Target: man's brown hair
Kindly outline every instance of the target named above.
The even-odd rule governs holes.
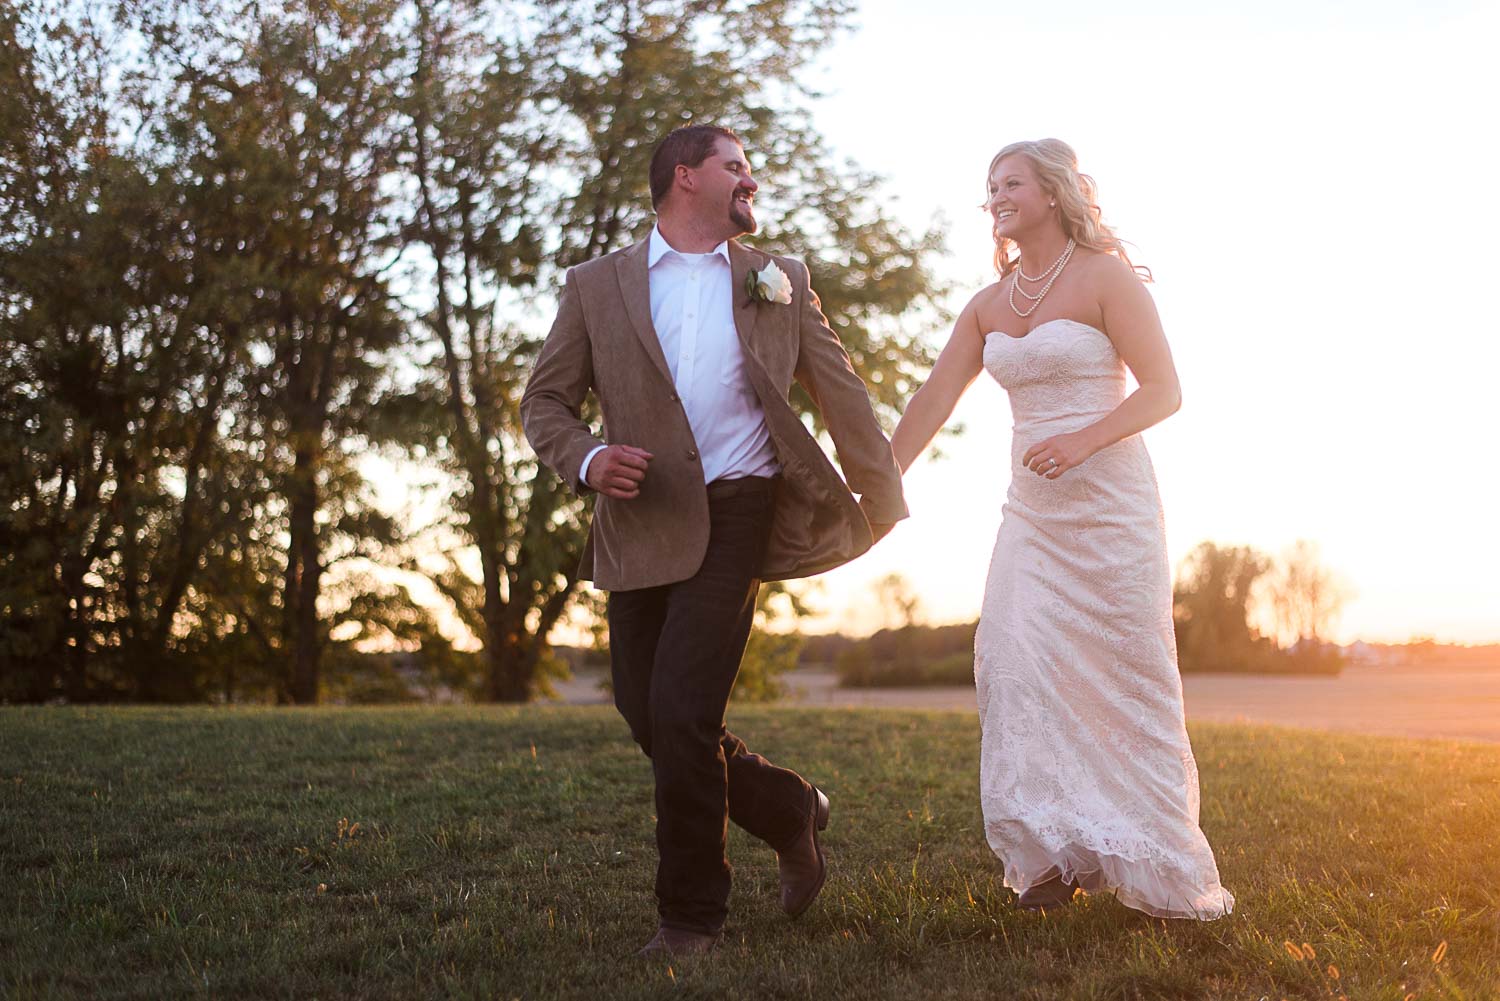
[[[738,136],[730,129],[716,125],[694,124],[673,129],[659,144],[653,154],[649,170],[649,182],[653,208],[657,208],[671,189],[677,165],[697,167],[712,153],[717,140],[724,137],[739,144]]]

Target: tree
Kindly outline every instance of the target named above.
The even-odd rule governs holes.
[[[523,701],[537,688],[546,651],[545,640],[575,594],[584,505],[527,454],[518,418],[519,395],[536,345],[500,308],[501,295],[532,286],[541,263],[543,229],[551,223],[538,200],[539,176],[552,160],[554,141],[536,116],[538,66],[546,47],[526,46],[501,27],[516,28],[507,9],[476,0],[448,5],[416,0],[415,64],[410,82],[407,144],[415,190],[407,240],[430,260],[431,305],[421,322],[439,344],[430,379],[412,398],[414,415],[423,413],[421,443],[436,454],[457,482],[452,526],[472,541],[479,555],[480,586],[471,589],[458,561],[450,558],[432,577],[455,607],[478,602],[462,615],[485,646],[484,698],[499,701]]]
[[[1248,546],[1230,547],[1203,541],[1182,562],[1174,588],[1174,620],[1179,661],[1182,671],[1227,671],[1336,673],[1342,668],[1342,657],[1317,639],[1337,609],[1338,587],[1317,564],[1315,549],[1300,542],[1279,562]],[[1268,602],[1287,647],[1283,648],[1252,625]]]
[[[27,21],[5,20],[5,128],[0,283],[6,334],[0,372],[5,391],[1,419],[8,460],[0,469],[0,563],[4,571],[4,635],[0,642],[8,696],[24,698],[184,698],[197,691],[199,666],[172,643],[191,580],[214,526],[225,516],[233,477],[212,470],[244,327],[220,288],[212,255],[195,254],[189,237],[191,208],[171,172],[152,160],[148,148],[118,138],[141,113],[140,95],[108,80],[105,70],[118,37],[85,9],[48,21],[26,7]]]
[[[1179,663],[1182,670],[1251,671],[1273,669],[1274,645],[1251,626],[1255,585],[1270,567],[1270,560],[1249,546],[1220,546],[1206,540],[1193,549],[1180,565],[1173,591],[1173,608]]]
[[[904,627],[909,630],[915,623],[921,599],[912,592],[910,583],[905,576],[898,572],[892,572],[879,579],[874,586],[876,601],[885,616],[887,630]]]
[[[739,129],[764,181],[762,248],[805,255],[829,317],[888,420],[932,359],[899,318],[940,313],[930,266],[940,235],[909,236],[884,213],[872,177],[835,165],[799,107],[798,70],[848,22],[847,0],[565,0],[544,4],[488,0],[128,0],[23,1],[0,9],[0,390],[0,698],[264,698],[313,702],[329,669],[359,673],[374,662],[349,655],[354,645],[424,646],[442,678],[494,700],[525,700],[546,682],[548,633],[583,596],[576,571],[589,510],[527,448],[515,410],[563,269],[625,245],[650,226],[645,164],[654,145],[675,124],[712,119]],[[365,461],[400,450],[414,479],[439,471],[452,486],[451,516],[416,537],[376,503]],[[420,567],[484,645],[482,670],[453,652],[398,574]],[[386,662],[379,692],[397,689]],[[815,431],[819,416],[796,396]]]
[[[1351,594],[1348,588],[1331,570],[1322,565],[1317,545],[1306,540],[1297,540],[1281,557],[1266,582],[1266,592],[1280,641],[1289,646],[1301,643],[1323,644]]]
[[[772,632],[767,627],[773,621],[797,621],[811,614],[802,589],[791,586],[791,582],[781,581],[762,586],[757,596],[755,617],[732,695],[736,702],[766,702],[782,698],[788,692],[782,677],[798,665],[805,639],[797,632]]]
[[[391,251],[392,83],[408,75],[392,4],[292,4],[265,14],[256,6],[164,0],[132,4],[129,22],[110,22],[95,6],[71,3],[46,15],[32,6],[3,19],[6,133],[0,153],[6,173],[0,267],[6,350],[0,360],[6,462],[0,470],[6,696],[21,698],[203,698],[213,684],[228,698],[246,680],[290,702],[316,699],[321,655],[339,627],[358,635],[401,627],[410,600],[400,588],[355,572],[359,560],[378,559],[401,535],[373,502],[359,463],[393,426],[381,419],[388,360],[406,331],[381,269]],[[339,563],[337,602],[327,602],[327,573]]]
[[[379,418],[384,372],[405,331],[381,264],[393,242],[391,177],[396,170],[397,109],[392,96],[408,72],[398,6],[384,0],[343,3],[294,3],[271,9],[251,2],[225,10],[211,4],[169,4],[163,9],[178,20],[148,20],[146,28],[184,87],[183,118],[173,124],[199,153],[188,165],[195,179],[223,198],[225,217],[239,221],[235,244],[261,307],[251,355],[257,368],[247,387],[254,401],[252,433],[259,438],[269,489],[260,524],[240,536],[235,552],[260,587],[229,596],[237,619],[247,622],[264,658],[289,664],[277,697],[298,704],[318,701],[320,660],[335,618],[320,606],[326,572],[337,559],[374,558],[400,534],[371,501],[358,462],[385,426]],[[281,583],[274,597],[263,585],[274,569]]]
[[[781,0],[751,5],[723,2],[559,2],[534,9],[519,19],[481,0],[441,6],[419,1],[416,8],[418,58],[412,86],[410,154],[418,201],[408,233],[430,258],[433,296],[423,319],[439,346],[424,400],[441,405],[445,421],[428,420],[428,447],[459,480],[454,525],[478,548],[487,698],[506,701],[527,699],[536,690],[547,635],[578,595],[577,567],[589,509],[529,452],[519,425],[516,406],[539,341],[520,321],[526,304],[545,309],[551,287],[566,267],[627,245],[651,224],[646,174],[651,151],[672,127],[697,119],[736,127],[760,168],[773,221],[755,241],[759,246],[806,255],[824,306],[884,414],[892,417],[931,358],[920,341],[896,328],[895,318],[922,309],[936,316],[940,288],[929,267],[942,242],[936,230],[913,240],[881,212],[870,176],[833,170],[819,138],[782,99],[800,93],[795,72],[846,22],[848,3]],[[443,591],[456,602],[465,589],[449,560],[436,576]],[[799,394],[793,401],[819,426],[811,401]]]

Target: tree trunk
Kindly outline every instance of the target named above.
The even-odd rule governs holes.
[[[428,51],[431,30],[430,13],[426,6],[419,6],[421,46],[414,81],[423,98],[413,119],[415,160],[414,168],[419,190],[422,232],[434,260],[436,301],[432,324],[441,342],[455,446],[473,490],[468,500],[469,529],[480,552],[482,568],[484,641],[486,670],[485,699],[494,702],[525,702],[528,696],[528,681],[516,671],[518,659],[508,625],[509,610],[500,593],[501,523],[485,451],[485,427],[481,416],[486,400],[482,378],[472,370],[482,363],[473,338],[478,318],[473,309],[473,290],[468,288],[465,299],[467,329],[471,339],[469,383],[478,398],[472,411],[465,396],[462,363],[455,346],[455,310],[449,294],[449,236],[433,202],[427,138],[429,122],[426,106],[429,78]],[[473,255],[466,233],[464,274]],[[513,604],[521,600],[514,592],[509,596]]]
[[[291,702],[300,705],[316,704],[318,697],[320,643],[318,635],[317,601],[320,585],[321,570],[316,526],[317,498],[315,449],[304,437],[296,449],[294,470],[291,483],[287,588],[285,606],[290,642],[283,652],[292,658],[288,692]]]
[[[76,704],[89,701],[88,666],[89,634],[87,600],[81,572],[73,573],[68,564],[73,561],[65,560],[66,623],[63,635],[64,646],[62,692],[69,703]]]
[[[509,609],[504,609],[493,621],[488,606],[485,613],[488,634],[485,645],[487,669],[486,701],[517,703],[528,701],[530,694],[530,677],[524,666],[523,632],[511,626]]]

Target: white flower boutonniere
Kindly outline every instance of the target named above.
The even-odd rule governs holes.
[[[772,261],[759,271],[752,270],[747,274],[746,287],[750,300],[788,304],[792,302],[792,287],[789,277]]]

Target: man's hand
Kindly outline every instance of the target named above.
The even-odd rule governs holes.
[[[608,497],[621,500],[629,500],[637,497],[653,455],[642,449],[626,445],[610,445],[594,456],[588,466],[587,482],[590,487]]]

